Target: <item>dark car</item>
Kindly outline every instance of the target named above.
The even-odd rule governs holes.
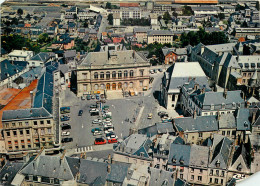
[[[71,118],[67,116],[63,116],[62,118],[61,116],[61,121],[69,121],[70,119]]]
[[[72,142],[73,140],[73,138],[64,138],[60,141],[63,143]]]
[[[82,116],[83,112],[83,110],[79,110],[78,116]]]
[[[95,145],[99,145],[106,144],[107,143],[106,139],[102,138],[96,138],[94,142]]]
[[[90,115],[93,116],[98,116],[99,114],[99,112],[91,112]]]
[[[63,124],[62,126],[61,124],[62,130],[64,130],[71,129],[71,125],[67,124]]]

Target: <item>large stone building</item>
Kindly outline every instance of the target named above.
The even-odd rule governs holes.
[[[83,94],[87,94],[93,91],[107,92],[108,91],[141,91],[144,89],[148,88],[149,82],[149,67],[150,65],[146,58],[141,54],[132,50],[117,50],[116,47],[112,50],[109,50],[114,47],[110,47],[108,50],[104,51],[96,52],[92,52],[88,54],[78,66],[76,70],[77,76],[77,95],[82,96]]]
[[[173,44],[173,37],[174,35],[172,31],[166,30],[152,30],[147,33],[147,40],[148,44],[150,44],[156,42],[163,44],[168,43]]]

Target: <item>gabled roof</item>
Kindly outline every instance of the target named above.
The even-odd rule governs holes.
[[[167,123],[157,123],[154,125],[141,129],[138,130],[138,133],[141,134],[145,134],[149,137],[159,134],[162,134],[174,132],[174,130],[171,122]]]
[[[235,129],[236,127],[236,120],[234,115],[232,114],[234,113],[230,113],[228,114],[223,114],[218,117],[220,117],[219,122],[219,129],[227,129],[227,128],[231,129]]]
[[[110,182],[116,183],[120,183],[122,184],[124,180],[128,173],[128,168],[129,168],[131,164],[129,164],[121,162],[117,162],[115,163],[110,165],[111,167],[110,173],[108,173],[106,180]]]
[[[236,113],[236,114],[237,130],[241,131],[242,130],[250,130],[251,126],[251,122],[249,121],[250,113],[249,114],[249,109],[245,108],[241,108],[237,110]]]
[[[17,65],[13,64],[8,60],[7,59],[1,62],[0,63],[0,68],[1,70],[0,75],[0,79],[1,81],[7,79],[7,78],[12,76],[22,71],[25,67],[24,67]]]
[[[191,147],[189,165],[192,166],[196,167],[197,168],[199,167],[206,168],[208,167],[209,159],[209,147],[196,145],[192,145]]]
[[[218,129],[218,124],[216,116],[198,116],[195,118],[191,117],[187,117],[179,118],[174,119],[175,124],[178,128],[179,131],[188,132],[202,132],[213,131],[217,131]]]
[[[12,162],[8,161],[2,168],[0,172],[0,181],[1,185],[11,185],[11,183],[18,172],[23,167],[25,163],[23,162]]]
[[[41,52],[33,56],[30,60],[31,61],[41,61],[45,63],[46,62],[49,60],[51,56],[47,53],[45,52]]]
[[[245,144],[244,146],[243,144],[239,146],[234,153],[232,161],[232,165],[238,160],[239,156],[241,156],[247,167],[248,169],[250,166],[250,157],[251,159],[249,152],[251,151],[248,149],[246,149]]]
[[[175,180],[172,172],[166,171],[167,170],[162,170],[155,168],[150,168],[151,175],[149,185],[152,186],[156,186],[169,185],[173,185]]]

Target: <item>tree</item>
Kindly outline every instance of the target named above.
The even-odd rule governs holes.
[[[113,14],[109,14],[107,19],[110,25],[113,25]]]
[[[106,5],[105,9],[106,8],[107,9],[111,9],[112,7],[110,2],[107,2]]]
[[[20,7],[17,11],[17,14],[22,15],[23,15],[23,11]]]
[[[164,13],[163,18],[163,19],[169,21],[167,20],[171,20],[171,17],[168,11]]]
[[[30,18],[31,20],[31,15],[29,14],[27,14],[25,18],[29,20]]]
[[[172,17],[173,16],[177,18],[178,17],[178,13],[175,12],[175,11],[172,13]]]
[[[39,35],[38,40],[39,43],[45,43],[49,41],[50,40],[47,33],[43,33]]]
[[[185,16],[189,16],[194,15],[194,12],[193,12],[191,7],[186,5],[185,5],[182,10],[182,14]]]
[[[218,16],[219,19],[221,20],[225,19],[225,14],[223,13],[219,13]]]

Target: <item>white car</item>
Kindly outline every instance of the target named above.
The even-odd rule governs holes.
[[[111,121],[103,121],[103,123],[104,125],[111,124]]]
[[[118,139],[118,136],[113,133],[108,133],[106,136],[108,140],[113,139]]]
[[[93,134],[94,136],[103,134],[100,132],[102,131],[95,131]]]
[[[102,120],[100,119],[96,119],[91,122],[94,124],[98,124],[102,123]]]
[[[94,108],[89,110],[90,114],[92,112],[99,112],[99,110]]]
[[[112,123],[108,123],[110,124],[106,124],[105,123],[104,128],[110,127],[113,127]]]
[[[63,133],[62,131],[62,136],[69,136],[70,134],[70,132],[68,131],[64,131]]]
[[[104,127],[104,133],[106,134],[110,133],[114,131],[114,128],[112,127]]]

